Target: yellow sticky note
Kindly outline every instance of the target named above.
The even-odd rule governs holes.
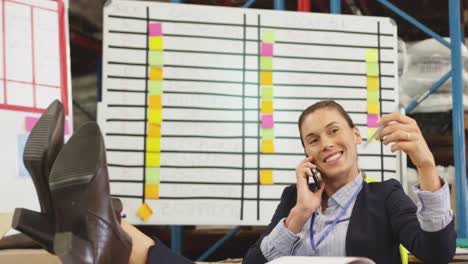
[[[376,49],[366,49],[366,62],[378,62],[378,50]]]
[[[261,99],[264,100],[272,100],[273,98],[273,87],[269,86],[265,86],[261,88]]]
[[[148,119],[150,123],[161,123],[162,121],[162,110],[149,108],[148,111]]]
[[[371,91],[375,91],[379,90],[379,79],[378,77],[374,77],[368,76],[367,79],[367,90]]]
[[[161,138],[159,137],[147,137],[146,140],[146,150],[149,152],[160,152],[160,146]]]
[[[163,65],[163,52],[161,51],[149,51],[148,58],[148,64],[152,66],[157,66],[162,67]]]
[[[274,113],[273,112],[273,101],[271,100],[262,100],[261,105],[261,113],[268,114]]]
[[[151,208],[147,203],[143,203],[137,211],[137,213],[143,221],[147,221],[153,214],[153,212]]]
[[[159,184],[160,182],[160,168],[148,168],[148,166],[145,170],[146,175],[145,176],[145,180],[146,184]]]
[[[162,95],[163,91],[163,82],[161,81],[154,81],[150,80],[149,79],[148,84],[149,95]]]
[[[274,147],[273,140],[262,140],[262,153],[274,153]]]
[[[378,63],[374,62],[366,62],[366,72],[367,76],[378,76],[379,74],[379,68]]]
[[[262,56],[260,58],[260,69],[262,70],[266,70],[271,71],[273,68],[273,61],[272,57]]]
[[[262,128],[262,138],[264,139],[273,140],[275,136],[274,135],[274,128]]]
[[[370,139],[374,134],[378,128],[367,128],[367,139]],[[375,138],[371,141],[373,142],[376,141]],[[371,143],[370,141],[369,143]]]
[[[378,102],[379,100],[379,91],[376,91],[370,90],[368,88],[367,93],[367,101],[370,102]]]
[[[146,166],[149,167],[160,167],[160,153],[155,153],[147,152],[146,155]]]
[[[161,67],[150,67],[149,70],[149,79],[153,81],[159,81],[163,80],[163,71]]]
[[[157,109],[161,109],[162,107],[162,97],[159,95],[150,95],[149,97],[148,95],[149,103],[149,108]]]
[[[260,84],[263,85],[272,85],[273,83],[273,77],[272,72],[261,72],[260,75]]]
[[[151,137],[161,137],[161,124],[159,123],[148,123],[148,136]]]
[[[275,41],[275,32],[273,30],[269,29],[265,30],[263,30],[261,35],[262,42],[269,43],[274,43]]]
[[[368,114],[379,114],[380,112],[379,103],[377,102],[367,102],[367,110]]]
[[[273,174],[272,170],[260,170],[260,183],[263,185],[269,185],[273,184]]]
[[[372,183],[379,182],[379,181],[373,178],[366,176],[367,177],[363,180],[367,183]]]
[[[159,184],[145,184],[145,198],[152,199],[159,199]]]
[[[161,37],[149,37],[149,49],[152,50],[157,50],[162,51],[164,49],[163,38]]]

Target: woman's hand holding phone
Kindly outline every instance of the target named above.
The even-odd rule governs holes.
[[[308,178],[313,176],[312,170],[317,167],[312,163],[314,157],[307,157],[299,163],[299,164],[296,168],[297,201],[296,205],[291,210],[285,222],[285,226],[291,231],[296,234],[299,233],[303,226],[312,215],[319,207],[321,203],[321,199],[325,184],[322,180],[318,189],[313,192],[309,189],[308,182]]]

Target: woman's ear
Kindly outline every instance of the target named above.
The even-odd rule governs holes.
[[[353,130],[355,137],[355,143],[357,144],[361,144],[362,142],[362,138],[361,138],[359,129],[356,127],[355,126]]]

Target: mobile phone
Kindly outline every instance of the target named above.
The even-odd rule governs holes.
[[[318,176],[318,173],[316,169],[312,169],[312,177],[318,189],[320,186],[320,176]]]
[[[316,169],[312,169],[312,177],[316,187],[317,188],[321,187],[320,186],[321,174],[319,177],[319,173]],[[309,187],[312,192],[315,190],[310,184],[309,185]],[[307,158],[308,156],[305,150],[304,149],[304,153]],[[311,177],[307,177],[307,182],[309,183],[309,178]]]
[[[309,187],[309,188],[312,192],[319,188],[320,188],[320,179],[321,179],[317,170],[316,169],[312,169],[312,178],[314,182],[315,186],[309,184]],[[308,184],[309,182],[309,178],[311,177],[307,177],[307,178]]]

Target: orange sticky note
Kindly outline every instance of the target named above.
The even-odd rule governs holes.
[[[148,119],[150,123],[161,123],[162,121],[162,110],[155,109],[149,108],[148,111]]]
[[[153,210],[151,208],[147,203],[143,203],[137,211],[137,213],[143,221],[147,221],[153,214]]]
[[[377,102],[367,102],[367,110],[368,114],[379,114],[380,112],[379,103]]]
[[[155,81],[159,81],[163,80],[163,71],[161,67],[150,67],[149,70],[149,79]]]
[[[157,50],[162,51],[164,49],[163,38],[161,37],[149,37],[149,49],[152,50]]]
[[[274,113],[273,112],[273,101],[271,100],[262,100],[261,105],[261,113],[268,114]]]
[[[272,170],[260,170],[260,183],[263,185],[269,185],[273,184],[273,175]]]
[[[159,184],[145,184],[145,198],[152,199],[159,199]]]
[[[150,95],[149,98],[149,108],[160,109],[162,108],[162,97],[158,95]]]
[[[161,137],[161,124],[159,123],[148,123],[148,136],[151,137]]]
[[[147,152],[146,155],[146,166],[149,167],[160,167],[160,153],[155,153]]]
[[[261,72],[260,75],[260,84],[263,85],[272,85],[273,83],[273,79],[272,72]]]
[[[262,153],[274,153],[274,147],[273,140],[262,140]]]
[[[368,76],[367,79],[367,90],[371,91],[375,91],[379,90],[379,77],[374,77]]]
[[[160,146],[161,138],[159,137],[147,137],[146,140],[146,150],[149,152],[160,152]]]

